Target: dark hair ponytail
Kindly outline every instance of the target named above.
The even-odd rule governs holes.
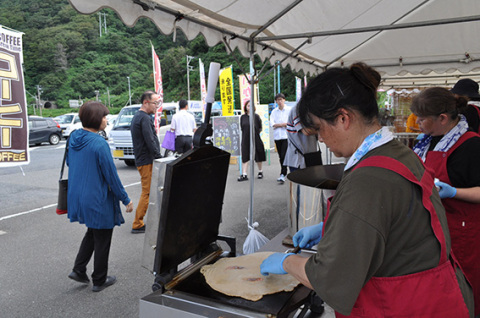
[[[366,123],[369,124],[377,120],[378,114],[378,106],[376,100],[376,91],[381,79],[380,74],[375,70],[369,66],[363,63],[355,63],[349,69],[343,68],[331,68],[318,76],[309,83],[306,90],[297,106],[297,112],[304,127],[312,127],[313,123],[310,117],[311,114],[328,122],[333,123],[341,108],[358,111],[364,118]]]
[[[359,62],[351,65],[350,70],[354,77],[371,92],[376,100],[377,94],[377,89],[381,81],[381,77],[379,73],[364,63]]]

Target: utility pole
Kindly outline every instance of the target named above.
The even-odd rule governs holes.
[[[107,30],[106,17],[106,13],[103,13],[103,17],[104,29],[104,34],[107,34]]]
[[[99,20],[99,36],[102,37],[102,13],[100,12],[98,12]]]
[[[130,82],[130,78],[131,77],[127,76],[128,83],[129,97],[129,103],[130,107],[132,105],[131,102],[131,91]]]
[[[42,113],[41,98],[42,87],[39,85],[37,85],[37,89],[38,101],[38,105],[40,113],[41,118],[42,117]]]
[[[31,94],[28,90],[25,90],[26,94],[27,93],[34,98],[35,98],[35,106],[34,104],[32,108],[33,108],[34,115],[36,115],[36,110],[38,103],[38,96],[36,95]],[[28,105],[27,106],[28,108]]]
[[[109,89],[107,86],[107,93],[108,107],[111,107],[110,102],[110,98]]]
[[[190,88],[189,73],[192,69],[193,71],[193,66],[190,66],[189,64],[191,60],[195,58],[194,56],[188,56],[187,54],[187,86],[188,96],[188,100],[190,100]]]
[[[35,104],[33,108],[35,117],[36,115],[36,110],[39,106],[38,95],[33,96],[35,97]]]
[[[99,92],[99,90],[95,90],[96,97],[96,101],[100,100],[99,99],[98,97],[99,95],[100,90]]]

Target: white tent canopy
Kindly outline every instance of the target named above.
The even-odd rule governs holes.
[[[313,75],[333,66],[349,65],[354,62],[362,61],[374,67],[393,83],[399,77],[423,76],[439,74],[443,76],[456,72],[460,75],[480,71],[480,42],[477,36],[480,32],[480,0],[260,0],[68,0],[79,12],[89,14],[106,7],[115,10],[126,25],[133,26],[140,17],[150,18],[164,34],[172,34],[179,27],[190,40],[201,34],[205,37],[207,44],[213,46],[223,41],[230,50],[238,49],[242,55],[250,58],[252,78],[259,80],[259,74],[255,75],[252,55],[257,54],[262,60],[269,59],[271,63],[289,64],[293,70],[302,70]],[[251,164],[249,227],[253,227],[253,179],[254,165]],[[250,116],[250,162],[254,160],[253,116]]]
[[[480,73],[480,0],[359,0],[206,0],[69,0],[74,7],[81,13],[93,13],[105,7],[115,10],[127,26],[133,26],[140,17],[150,18],[164,34],[170,34],[179,28],[185,33],[188,39],[193,39],[201,33],[210,47],[223,41],[232,49],[237,48],[246,58],[253,51],[263,59],[268,59],[274,64],[277,60],[289,65],[295,70],[303,69],[307,73],[318,73],[328,67],[348,65],[359,60],[371,65],[388,77],[395,76],[429,75],[457,73],[461,75],[473,72]]]

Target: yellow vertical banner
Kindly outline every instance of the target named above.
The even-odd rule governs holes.
[[[233,77],[232,66],[220,70],[219,80],[220,84],[220,88],[222,107],[222,116],[231,116],[235,113],[233,112],[234,106],[234,98]]]

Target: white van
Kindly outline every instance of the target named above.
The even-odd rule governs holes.
[[[67,113],[54,118],[59,124],[61,129],[62,129],[62,136],[66,139],[68,138],[70,134],[73,130],[78,129],[79,124],[81,129],[81,122],[78,113]]]
[[[133,144],[130,129],[132,119],[135,114],[140,108],[142,104],[138,104],[124,107],[119,113],[115,123],[110,133],[108,140],[113,157],[115,159],[123,160],[128,166],[134,166],[135,162],[133,148]],[[170,129],[171,118],[176,111],[178,107],[177,103],[163,103],[162,119],[166,124],[160,127],[158,136],[161,145],[163,141],[166,131]],[[170,151],[163,148],[161,148],[161,154],[164,156],[168,156]]]

